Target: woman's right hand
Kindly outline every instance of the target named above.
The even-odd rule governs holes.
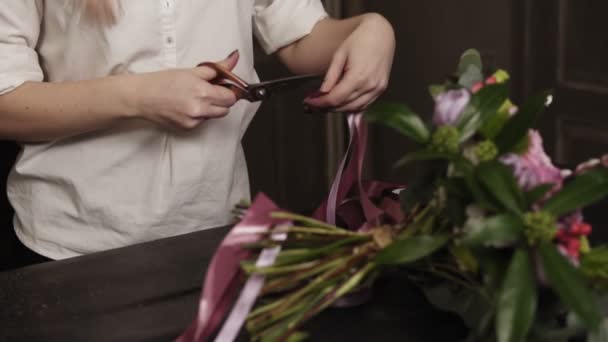
[[[154,122],[171,129],[192,129],[197,127],[206,120],[222,117],[228,114],[230,109],[238,100],[235,94],[230,90],[224,87],[212,84],[211,81],[217,77],[217,73],[209,67],[198,67],[190,69],[177,69],[134,75],[135,87],[134,116]],[[239,58],[238,52],[234,52],[221,63],[231,71],[236,65]]]

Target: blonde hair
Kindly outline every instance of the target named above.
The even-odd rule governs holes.
[[[103,25],[110,26],[116,24],[119,15],[120,5],[117,0],[75,0],[79,3],[80,9],[86,18]]]

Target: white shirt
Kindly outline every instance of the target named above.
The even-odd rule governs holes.
[[[26,246],[47,257],[60,259],[229,224],[231,210],[236,203],[250,197],[247,170],[240,140],[259,105],[240,101],[225,118],[205,122],[200,128],[184,134],[172,133],[146,122],[142,122],[50,143],[25,145],[8,180],[8,196],[16,212],[14,224],[18,236]],[[253,65],[253,34],[257,37],[266,52],[270,53],[305,36],[326,13],[319,0],[124,0],[118,25],[107,28],[90,24],[73,6],[73,0],[10,0],[0,5],[0,94],[8,93],[26,81],[45,81],[53,82],[88,79],[122,73],[142,73],[178,67],[192,67],[201,62],[222,60],[235,49],[240,49],[241,59],[234,71],[248,82],[258,81]]]

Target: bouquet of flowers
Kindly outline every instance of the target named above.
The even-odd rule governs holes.
[[[364,293],[377,276],[390,269],[403,272],[424,291],[431,303],[441,309],[458,313],[470,329],[469,341],[566,341],[574,336],[587,336],[590,341],[606,341],[608,336],[599,302],[608,284],[608,247],[591,245],[588,239],[592,229],[582,216],[581,209],[608,195],[608,158],[589,161],[571,171],[558,169],[544,152],[541,134],[532,129],[539,116],[552,100],[550,92],[541,92],[518,107],[509,100],[509,75],[502,69],[485,78],[479,53],[469,49],[462,56],[456,73],[444,83],[429,88],[436,104],[431,122],[426,122],[404,104],[378,103],[363,115],[367,122],[388,125],[418,144],[418,148],[398,162],[398,167],[414,163],[421,175],[408,181],[407,186],[363,183],[356,179],[360,174],[360,154],[365,145],[365,130],[358,118],[350,118],[352,137],[349,163],[354,165],[354,178],[332,189],[334,203],[325,203],[313,218],[282,211],[263,197],[238,211],[242,220],[225,240],[214,261],[232,263],[209,268],[198,320],[181,338],[185,340],[208,337],[236,301],[222,332],[239,330],[244,320],[251,339],[262,341],[291,341],[306,338],[300,330],[305,322],[326,308]],[[239,274],[249,278],[243,288]]]

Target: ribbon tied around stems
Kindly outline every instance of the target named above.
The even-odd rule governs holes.
[[[197,317],[182,335],[177,338],[175,342],[191,342],[208,341],[232,308],[227,319],[214,341],[227,342],[234,341],[246,320],[264,284],[265,276],[257,274],[251,275],[240,292],[242,274],[240,262],[251,257],[251,253],[244,248],[245,245],[260,241],[264,235],[271,233],[274,241],[285,241],[288,235],[279,228],[290,223],[285,221],[271,218],[271,213],[278,211],[278,207],[263,194],[259,194],[240,223],[234,227],[222,242],[213,257],[205,279]],[[395,191],[405,187],[380,181],[361,181],[368,134],[367,124],[363,119],[362,113],[348,115],[348,122],[350,137],[349,145],[336,176],[328,197],[315,212],[313,216],[320,221],[358,231],[368,231],[374,227],[385,224],[390,224],[402,221],[404,217]],[[264,249],[257,259],[256,266],[265,267],[273,265],[281,249],[280,245]],[[349,306],[362,300],[360,293],[336,302],[335,306]]]

